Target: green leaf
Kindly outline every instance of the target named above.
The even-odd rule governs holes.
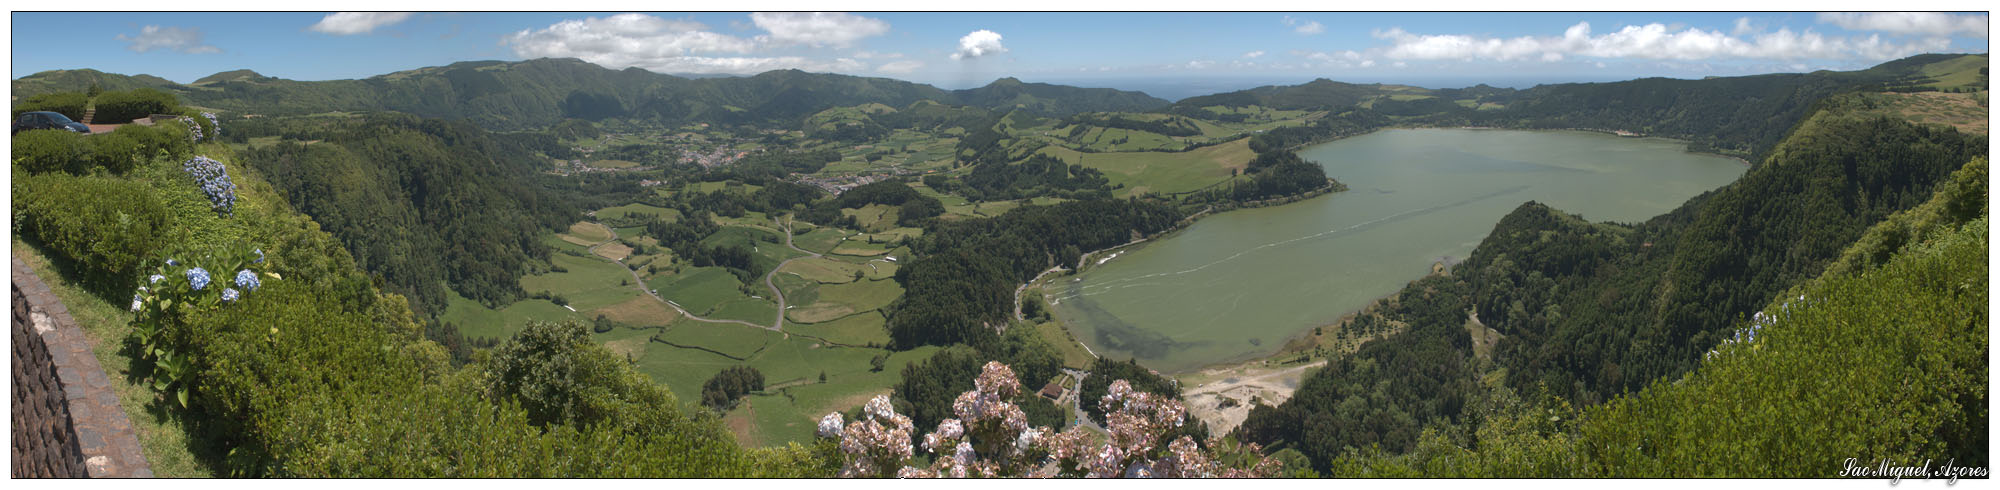
[[[188,408],[189,390],[185,387],[184,387],[177,391],[177,398],[182,408]]]

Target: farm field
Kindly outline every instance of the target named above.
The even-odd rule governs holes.
[[[663,219],[670,222],[677,221],[680,217],[680,211],[673,209],[663,208],[642,204],[634,203],[619,206],[609,207],[597,210],[593,215],[599,219],[614,219],[626,216],[643,216],[655,219]]]
[[[1244,168],[1255,155],[1249,148],[1247,139],[1240,139],[1227,143],[1184,152],[1132,152],[1087,154],[1059,147],[1046,147],[1039,152],[1081,165],[1102,170],[1114,185],[1124,185],[1114,194],[1121,197],[1143,193],[1163,194],[1184,192],[1202,188],[1233,177],[1232,171]]]

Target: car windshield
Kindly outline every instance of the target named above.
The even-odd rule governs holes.
[[[52,122],[58,124],[65,124],[73,122],[69,118],[59,113],[45,113],[44,116],[48,118]]]

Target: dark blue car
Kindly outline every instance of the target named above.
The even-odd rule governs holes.
[[[12,132],[16,134],[25,130],[42,129],[62,129],[87,134],[92,132],[87,125],[73,121],[60,113],[43,111],[23,112],[13,123]]]

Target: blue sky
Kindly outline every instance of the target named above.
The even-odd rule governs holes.
[[[269,76],[303,80],[358,78],[458,61],[575,57],[612,68],[638,67],[659,72],[749,74],[780,68],[898,78],[953,88],[980,85],[1000,77],[1106,86],[1141,80],[1280,80],[1407,81],[1434,86],[1489,79],[1511,86],[1543,82],[1612,80],[1651,76],[1686,78],[1824,69],[1848,70],[1924,52],[1987,52],[1988,14],[1654,13],[866,13],[374,13],[287,12],[283,13],[12,13],[12,77],[53,69],[88,68],[123,74],[147,73],[183,83],[220,71],[248,68]]]

